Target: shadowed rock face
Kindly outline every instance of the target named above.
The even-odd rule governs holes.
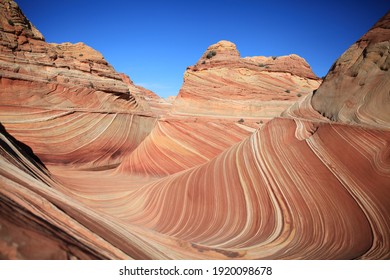
[[[241,97],[227,98],[226,104],[212,103],[218,91],[210,90],[210,104],[229,105],[234,98],[237,104],[244,104],[242,100],[255,100],[259,91],[266,112],[273,116],[276,111],[271,94],[280,95],[279,87],[285,87],[289,76],[298,90],[309,92],[309,81],[319,83],[304,60],[294,55],[274,59],[263,57],[241,58],[233,43],[221,42],[209,48],[198,63],[185,73],[190,73],[171,111],[149,91],[133,84],[129,78],[118,74],[102,59],[99,53],[82,44],[49,45],[25,18],[13,1],[1,1],[0,97],[0,258],[11,259],[300,259],[390,259],[390,124],[384,110],[389,103],[386,83],[389,77],[378,71],[363,71],[369,61],[356,64],[351,60],[334,67],[314,96],[310,92],[283,111],[281,117],[266,119],[256,117],[244,106],[241,111],[253,117],[240,120],[233,109],[226,117],[217,109],[206,114],[194,100],[208,97],[193,88],[198,84],[206,92],[211,85],[225,85],[234,81],[245,89]],[[359,41],[373,47],[366,57],[381,57],[382,48],[373,46],[389,43],[390,35],[386,32],[371,33],[388,21],[389,13]],[[373,92],[352,86],[346,74],[352,66]],[[46,59],[52,47],[71,64],[45,65],[38,57]],[[84,61],[77,55],[82,49],[87,62],[105,69],[99,72],[79,70]],[[24,33],[31,51],[19,50],[18,39]],[[47,79],[60,68],[67,82]],[[88,88],[83,77],[98,82],[96,88]],[[342,103],[355,96],[358,103]],[[264,80],[259,78],[265,71],[271,78]],[[378,103],[378,113],[368,109]],[[337,89],[342,87],[343,91],[327,91],[326,87]],[[203,71],[201,78],[195,80],[195,73]],[[193,113],[187,110],[186,104],[194,106]],[[380,104],[373,96],[379,96],[384,104]],[[355,45],[345,53],[354,53]],[[248,92],[248,83],[256,94]],[[186,101],[186,89],[192,98]],[[11,69],[24,69],[22,74]]]
[[[238,51],[233,43],[226,41],[221,41],[216,44],[210,46],[197,63],[185,72],[183,85],[174,103],[173,112],[179,114],[185,114],[215,116],[255,117],[268,119],[277,116],[302,96],[306,96],[320,85],[321,80],[313,74],[310,67],[303,58],[296,55],[277,57],[253,57],[241,58]]]

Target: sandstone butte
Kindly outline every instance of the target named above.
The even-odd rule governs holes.
[[[0,0],[0,57],[0,259],[390,259],[390,156],[389,83],[390,13],[386,15],[336,61],[320,87],[311,93],[320,82],[304,60],[294,55],[275,59],[262,57],[240,58],[234,44],[223,41],[210,47],[196,65],[186,71],[183,86],[172,106],[145,89],[136,85],[126,76],[118,73],[106,62],[100,53],[83,44],[49,44],[12,1]],[[248,99],[255,107],[246,107]],[[217,53],[207,58],[211,50]]]
[[[302,58],[296,55],[265,57],[261,56],[241,58],[239,52],[234,44],[228,41],[222,41],[210,46],[195,65],[188,68],[184,75],[184,83],[174,103],[173,112],[177,114],[185,114],[205,116],[242,117],[253,117],[267,120],[278,115],[300,98],[298,97],[307,95],[320,86],[321,80],[312,71],[307,62]]]

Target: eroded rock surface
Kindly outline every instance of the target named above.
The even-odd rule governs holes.
[[[382,66],[386,66],[386,47],[390,39],[386,26],[390,17],[389,13],[344,54],[314,95],[310,92],[320,81],[314,76],[306,62],[298,56],[241,58],[233,43],[221,42],[210,47],[195,66],[188,68],[183,87],[172,108],[161,106],[157,97],[116,72],[97,52],[82,44],[47,44],[41,35],[23,15],[14,2],[1,0],[0,107],[0,258],[11,259],[390,259],[390,122],[386,114],[389,103],[388,76]],[[357,77],[347,76],[353,68]],[[356,85],[355,80],[364,81],[364,85]],[[298,92],[305,96],[293,98]],[[248,108],[248,100],[255,105]],[[37,252],[40,245],[46,249]]]
[[[302,96],[305,96],[320,86],[321,80],[313,74],[310,67],[304,59],[296,55],[276,57],[253,57],[241,58],[235,44],[227,41],[222,41],[210,46],[195,65],[188,68],[184,75],[183,85],[174,103],[173,112],[179,114],[188,114],[204,116],[220,116],[253,117],[267,119],[277,116]]]
[[[390,17],[387,15],[381,19],[360,39],[355,43],[334,63],[325,79],[323,84],[313,97],[312,102],[314,108],[326,117],[339,122],[374,126],[383,129],[389,129],[390,117],[390,57],[389,53],[390,45]]]
[[[138,102],[131,93],[119,74],[107,63],[99,52],[82,43],[49,44],[45,42],[43,37],[24,15],[14,1],[0,1],[1,15],[0,42],[0,120],[7,130],[19,140],[30,146],[39,157],[47,164],[64,164],[81,165],[85,168],[103,168],[117,165],[123,155],[132,150],[142,141],[154,126],[155,118],[147,103]]]

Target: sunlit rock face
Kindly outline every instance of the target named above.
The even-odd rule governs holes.
[[[139,103],[130,92],[128,87],[122,80],[120,75],[107,63],[99,52],[81,43],[48,44],[36,28],[28,21],[14,1],[1,1],[0,6],[1,11],[0,48],[0,120],[7,130],[19,140],[29,145],[44,163],[83,165],[88,168],[115,165],[119,164],[121,157],[135,148],[151,130],[155,121],[146,102]]]
[[[259,57],[241,58],[235,44],[227,41],[221,41],[207,49],[196,65],[188,68],[184,75],[185,79],[182,87],[170,110],[165,112],[149,135],[137,149],[126,157],[119,168],[121,172],[136,174],[146,174],[155,176],[172,174],[198,165],[206,162],[222,152],[227,148],[248,136],[273,117],[277,116],[297,100],[302,98],[317,88],[321,80],[314,75],[310,67],[303,58],[296,55],[292,55],[280,57]],[[156,98],[145,92],[146,98],[150,107],[156,110],[162,103],[156,103]]]
[[[158,120],[155,126],[151,132],[139,146],[130,154],[124,158],[118,170],[125,173],[150,175],[154,176],[169,175],[205,163],[231,146],[245,138],[255,131],[260,126],[256,123],[247,121],[241,124],[236,121],[207,118],[202,118],[169,116]]]
[[[198,257],[275,258],[341,259],[358,258],[388,258],[390,220],[388,214],[390,210],[389,184],[390,180],[389,132],[337,124],[313,122],[291,119],[274,119],[247,139],[235,145],[207,163],[156,181],[129,195],[125,201],[130,201],[120,214],[127,223],[146,227],[166,235],[190,242],[193,255]],[[184,246],[179,242],[177,246]]]
[[[259,102],[265,102],[261,117],[241,105],[242,116],[217,109],[230,104],[232,99],[219,100],[215,110],[201,111],[193,97],[200,93],[192,90],[187,101],[184,93],[197,85],[192,69],[172,109],[151,92],[136,85],[126,76],[118,74],[97,52],[82,44],[48,44],[12,1],[1,1],[0,108],[0,259],[390,259],[390,123],[387,117],[388,99],[387,75],[384,70],[364,71],[370,59],[384,57],[383,48],[374,45],[389,44],[390,36],[384,27],[390,18],[390,13],[345,53],[354,53],[359,43],[371,46],[361,64],[348,59],[332,69],[319,89],[314,94],[309,91],[310,82],[319,83],[304,60],[294,55],[275,59],[263,57],[241,58],[233,43],[221,42],[209,48],[195,67],[209,67],[210,73],[198,80],[201,89],[207,79],[213,80],[208,85],[241,80],[236,77],[231,78],[229,69],[253,72],[253,92],[262,92]],[[270,96],[281,94],[277,89],[286,87],[286,79],[272,79],[272,83],[258,84],[257,75],[269,74],[303,78],[291,91],[307,93],[277,113]],[[240,76],[246,86],[241,85],[255,104],[258,95],[246,90],[252,74]],[[346,73],[355,66],[357,81],[366,81],[359,88]],[[47,55],[54,49],[62,57],[61,67]],[[20,49],[21,34],[27,39],[28,51]],[[225,74],[213,72],[214,67],[226,70]],[[210,91],[209,100],[215,100],[216,91]],[[245,97],[241,99],[235,96],[238,105]]]
[[[188,68],[184,75],[183,85],[174,103],[173,112],[180,114],[188,114],[204,116],[221,116],[254,117],[268,119],[277,116],[302,96],[306,95],[317,89],[322,80],[314,75],[310,67],[304,59],[296,55],[292,55],[276,57],[251,57],[241,58],[235,44],[227,41],[221,41],[216,44],[210,46],[195,65]]]
[[[390,45],[390,17],[387,15],[382,18],[360,39],[349,48],[334,64],[331,68],[322,86],[315,94],[312,100],[313,107],[323,115],[335,121],[346,123],[374,126],[381,129],[389,129],[390,117],[390,70],[390,57],[389,53]]]

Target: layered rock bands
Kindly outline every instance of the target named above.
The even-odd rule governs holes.
[[[209,47],[197,63],[185,71],[183,86],[173,104],[162,100],[152,92],[134,84],[126,75],[117,73],[100,53],[81,43],[48,44],[13,1],[0,0],[0,259],[390,259],[390,167],[389,70],[390,14],[385,15],[377,24],[338,59],[319,88],[322,80],[316,77],[305,60],[297,55],[241,58],[234,43],[222,41]]]

